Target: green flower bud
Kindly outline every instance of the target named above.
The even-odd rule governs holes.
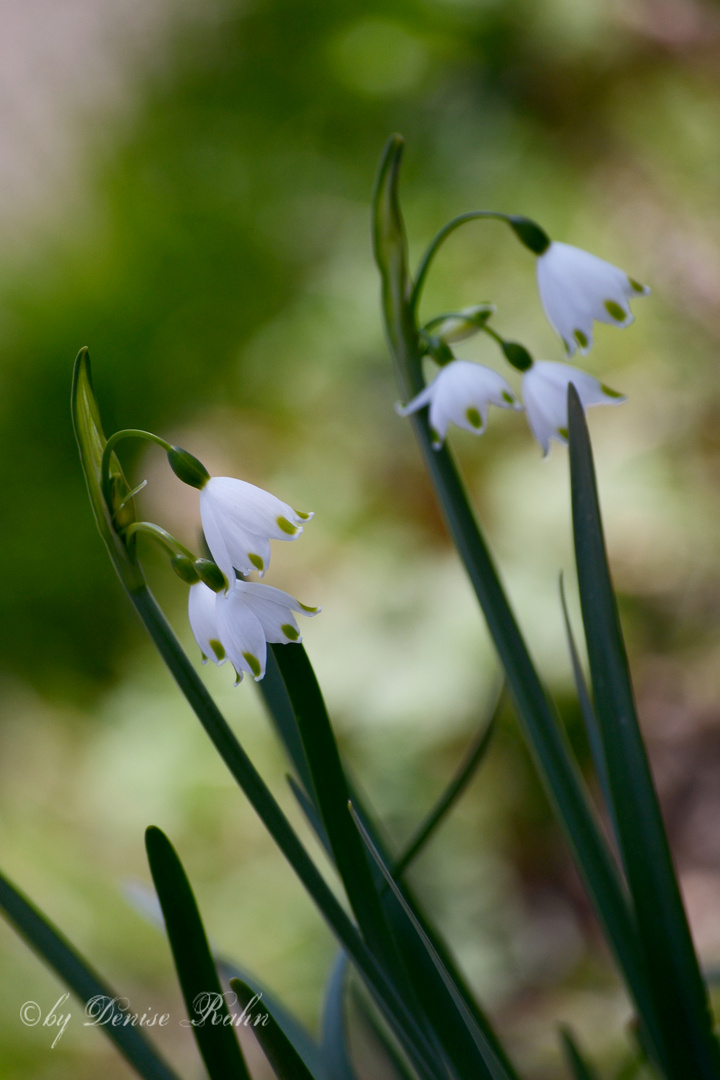
[[[537,255],[542,255],[550,246],[550,239],[541,227],[529,219],[519,215],[508,215],[506,219],[520,241],[531,251]]]
[[[462,341],[472,336],[480,331],[489,318],[496,310],[494,305],[485,303],[467,307],[438,320],[434,319],[428,324],[428,328],[432,328],[434,334],[448,345]]]
[[[198,579],[206,585],[214,592],[219,592],[227,590],[229,584],[225,576],[216,563],[209,559],[197,558],[194,563],[194,569]]]
[[[196,584],[200,579],[196,569],[194,560],[184,555],[176,555],[171,560],[171,566],[180,579],[189,585]]]
[[[167,453],[168,461],[173,471],[181,481],[198,489],[202,489],[211,477],[201,462],[187,451],[174,445]]]
[[[533,364],[533,359],[527,350],[521,344],[514,342],[503,342],[502,347],[503,353],[510,364],[518,370],[522,372],[529,370]]]

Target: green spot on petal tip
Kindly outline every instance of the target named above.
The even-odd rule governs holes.
[[[278,526],[284,533],[293,536],[299,531],[297,526],[288,521],[285,517],[279,516],[276,520]]]
[[[215,639],[212,639],[208,642],[218,661],[221,661],[225,659],[226,655],[225,649],[220,641]]]
[[[616,391],[604,384],[601,384],[601,388],[604,394],[610,398],[619,399],[625,396],[620,392]]]
[[[264,562],[262,558],[258,555],[253,553],[248,553],[248,559],[257,570],[262,572],[264,569]]]
[[[261,672],[261,666],[259,660],[252,654],[248,652],[244,652],[243,657],[246,661],[252,673],[256,680],[260,678]]]
[[[557,434],[562,438],[567,441],[569,436],[568,429],[564,427],[557,428]]]
[[[631,288],[637,293],[643,295],[647,294],[650,291],[648,287],[631,278],[628,278]]]
[[[304,521],[310,519],[313,515],[312,513],[300,512],[296,512],[296,516]]]
[[[477,409],[472,407],[467,409],[465,414],[468,421],[476,430],[481,430],[483,426],[482,418]]]
[[[573,333],[574,338],[581,348],[588,348],[588,339],[584,332],[576,328]]]
[[[612,300],[605,300],[604,306],[609,315],[616,321],[621,323],[625,321],[627,317],[627,314],[619,304]]]
[[[506,391],[502,391],[502,397],[505,402],[510,405],[514,405],[516,403],[514,397]]]
[[[298,605],[301,610],[307,613],[312,614],[319,612],[320,608],[317,606],[311,606],[298,602]]]
[[[285,635],[287,637],[292,641],[296,641],[299,637],[299,631],[295,627],[290,624],[281,624],[281,629]]]

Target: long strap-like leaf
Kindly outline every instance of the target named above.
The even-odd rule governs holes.
[[[94,1002],[89,1015],[102,1016],[103,1021],[99,1026],[130,1064],[144,1080],[178,1080],[177,1075],[148,1042],[137,1027],[123,1022],[124,1014],[116,1002],[123,1000],[102,981],[89,965],[54,926],[4,877],[0,874],[0,908],[19,933],[47,964],[85,1005]]]
[[[573,384],[568,389],[569,433],[573,521],[579,588],[595,704],[601,732],[618,841],[636,913],[638,928],[652,982],[652,991],[663,1030],[674,1077],[680,1080],[690,1075],[709,1080],[720,1078],[720,1049],[712,1030],[707,994],[692,943],[636,713],[628,663],[606,553],[591,448],[583,409]]]
[[[241,1050],[232,1026],[229,1012],[193,892],[178,856],[164,833],[156,827],[146,829],[146,848],[151,872],[162,911],[177,973],[188,1013],[189,1023],[211,1080],[250,1080]]]

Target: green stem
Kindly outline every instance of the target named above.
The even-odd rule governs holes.
[[[100,470],[102,489],[108,502],[110,501],[110,470],[112,455],[117,444],[124,439],[137,438],[152,442],[160,446],[168,453],[172,448],[171,444],[154,434],[140,429],[122,429],[109,437],[103,448]]]
[[[139,533],[146,535],[157,543],[172,556],[181,554],[194,561],[198,558],[171,534],[157,524],[143,521],[131,523],[123,532],[128,541],[134,536]]]

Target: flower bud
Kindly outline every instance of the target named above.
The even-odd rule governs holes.
[[[508,215],[506,220],[522,243],[536,255],[542,255],[550,246],[550,239],[541,227],[529,219],[519,215]]]
[[[503,352],[509,363],[519,371],[524,372],[530,369],[533,364],[533,360],[530,354],[521,344],[514,342],[503,342],[502,347]]]
[[[461,309],[457,314],[449,315],[438,324],[433,327],[434,334],[447,344],[457,343],[470,337],[479,332],[496,309],[493,304],[479,304]]]
[[[193,564],[197,579],[201,580],[205,584],[214,592],[226,591],[228,587],[228,582],[225,576],[216,563],[208,559],[198,558]]]
[[[196,569],[194,560],[184,555],[176,555],[171,560],[171,566],[180,579],[188,585],[196,584],[200,579]]]
[[[172,446],[167,455],[170,466],[178,478],[183,482],[198,489],[202,489],[210,478],[209,474],[201,462],[187,451],[176,446]]]

